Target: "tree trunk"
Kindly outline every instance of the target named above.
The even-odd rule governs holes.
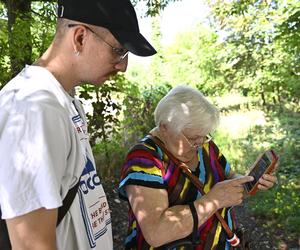
[[[266,106],[267,103],[266,102],[265,96],[264,92],[259,93],[261,94],[262,104],[264,106]]]
[[[31,0],[6,0],[5,4],[7,9],[8,17],[7,25],[8,33],[9,51],[10,55],[11,67],[11,77],[15,76],[24,66],[26,64],[32,64],[32,48],[31,33],[30,29],[31,25]]]

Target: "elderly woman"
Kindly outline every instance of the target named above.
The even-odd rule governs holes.
[[[226,220],[230,228],[234,229],[235,225],[234,216],[231,207],[240,204],[243,199],[243,184],[253,180],[251,176],[238,177],[231,171],[230,166],[213,141],[210,135],[216,128],[219,122],[219,112],[198,90],[185,86],[179,86],[172,89],[158,104],[155,111],[155,119],[156,127],[144,138],[129,151],[121,173],[121,181],[119,187],[120,196],[124,199],[129,201],[129,229],[125,244],[125,249],[167,249],[172,245],[171,249],[229,249],[230,245],[226,240],[226,234],[214,214],[218,210]],[[198,178],[203,185],[204,196],[202,195],[181,170],[176,163],[169,158],[166,149],[180,161],[186,164],[194,176]],[[276,177],[271,175],[264,175],[259,181],[259,189],[269,189],[276,181]],[[195,224],[198,242],[192,246],[187,246],[185,242],[191,238]],[[155,143],[154,136],[161,143]]]

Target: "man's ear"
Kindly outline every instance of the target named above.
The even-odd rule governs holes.
[[[78,25],[73,30],[73,38],[72,42],[73,44],[74,52],[78,52],[80,53],[82,52],[86,42],[87,38],[87,33],[88,33],[87,29],[82,26]]]

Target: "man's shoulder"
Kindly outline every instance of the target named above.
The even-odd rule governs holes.
[[[11,111],[16,108],[20,110],[30,107],[37,109],[41,109],[58,110],[63,110],[64,103],[69,102],[65,94],[55,82],[51,79],[51,75],[47,74],[44,69],[36,69],[35,68],[33,72],[30,68],[24,68],[22,72],[21,72],[9,82],[7,84],[0,92],[0,107],[7,109]]]

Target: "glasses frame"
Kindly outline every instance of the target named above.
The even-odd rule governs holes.
[[[70,28],[78,26],[82,26],[86,28],[88,30],[98,38],[101,40],[110,47],[111,47],[112,51],[119,57],[118,63],[125,59],[129,53],[129,50],[128,50],[124,48],[118,48],[113,46],[109,43],[92,29],[88,26],[83,24],[67,24],[68,28]]]
[[[210,133],[205,136],[201,136],[202,140],[202,142],[197,144],[198,143],[191,143],[189,139],[185,136],[183,132],[181,132],[181,133],[185,139],[188,143],[190,147],[195,148],[197,148],[209,142],[213,139],[212,135]],[[200,139],[200,136],[199,137]]]

